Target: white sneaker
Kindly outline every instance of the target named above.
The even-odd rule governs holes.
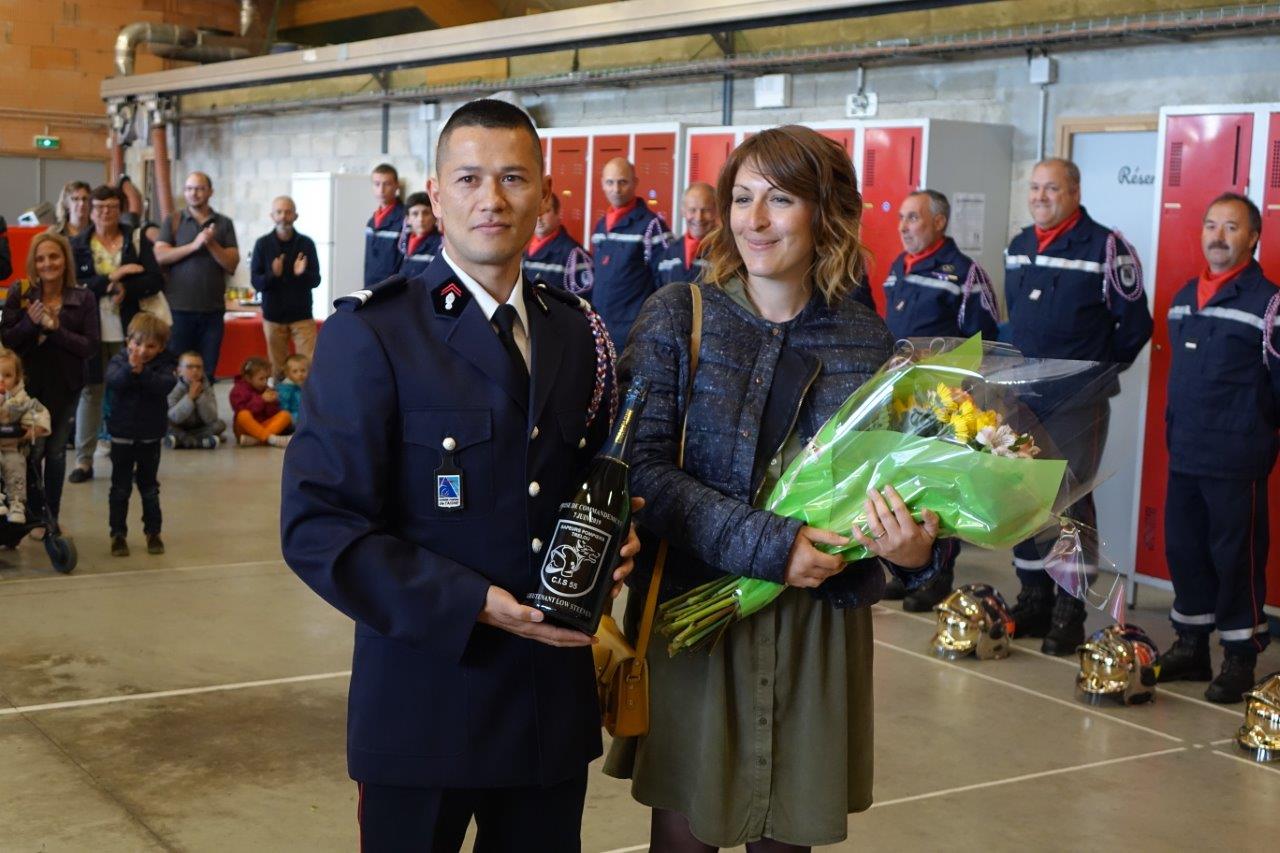
[[[272,435],[274,436],[269,436],[267,441],[270,446],[282,448],[287,447],[292,437],[287,435]]]
[[[238,442],[240,447],[249,447],[258,446],[262,443],[250,435],[246,434],[239,436]]]
[[[25,509],[22,507],[13,507],[8,510],[7,520],[13,524],[25,524],[27,520],[25,513]]]

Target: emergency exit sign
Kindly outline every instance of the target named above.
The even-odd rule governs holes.
[[[34,139],[35,148],[39,150],[55,150],[59,149],[61,145],[61,141],[59,137],[55,136],[37,135]]]

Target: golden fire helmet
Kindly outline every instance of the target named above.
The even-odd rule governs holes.
[[[1106,627],[1096,632],[1079,648],[1080,670],[1076,680],[1077,689],[1081,699],[1090,704],[1099,704],[1109,699],[1127,705],[1139,704],[1151,701],[1155,698],[1158,650],[1147,634],[1137,625],[1117,625]]]
[[[1253,689],[1245,694],[1246,705],[1245,722],[1237,734],[1237,744],[1257,761],[1262,762],[1280,761],[1280,670],[1266,676],[1257,683]]]
[[[999,592],[988,584],[970,584],[958,588],[934,608],[937,621],[937,631],[932,640],[932,650],[937,657],[952,660],[971,654],[982,660],[1003,658],[1009,656],[1013,626],[1007,605]]]

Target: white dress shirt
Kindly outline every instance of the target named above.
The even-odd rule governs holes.
[[[513,324],[513,338],[524,359],[527,368],[531,368],[531,359],[527,312],[523,296],[523,275],[518,271],[516,280],[506,304],[510,305],[516,310],[517,322]],[[458,278],[474,299],[488,321],[493,325],[493,317],[499,307],[497,300],[481,285],[451,260],[446,249],[442,250],[442,254]]]

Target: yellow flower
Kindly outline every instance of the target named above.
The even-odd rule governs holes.
[[[977,418],[971,413],[967,414],[959,413],[951,419],[951,425],[955,431],[956,439],[962,443],[967,443],[973,439],[977,431],[975,422]]]
[[[954,408],[956,404],[951,389],[943,383],[939,383],[936,390],[939,397],[946,408]]]
[[[940,408],[935,408],[933,411],[939,421],[944,424],[948,423],[951,419],[953,413],[948,410]]]
[[[895,398],[893,405],[893,410],[895,414],[900,415],[910,411],[918,406],[914,394],[903,398]]]
[[[978,430],[989,427],[994,428],[999,427],[999,417],[996,412],[988,410],[980,410],[976,419],[976,423]]]

